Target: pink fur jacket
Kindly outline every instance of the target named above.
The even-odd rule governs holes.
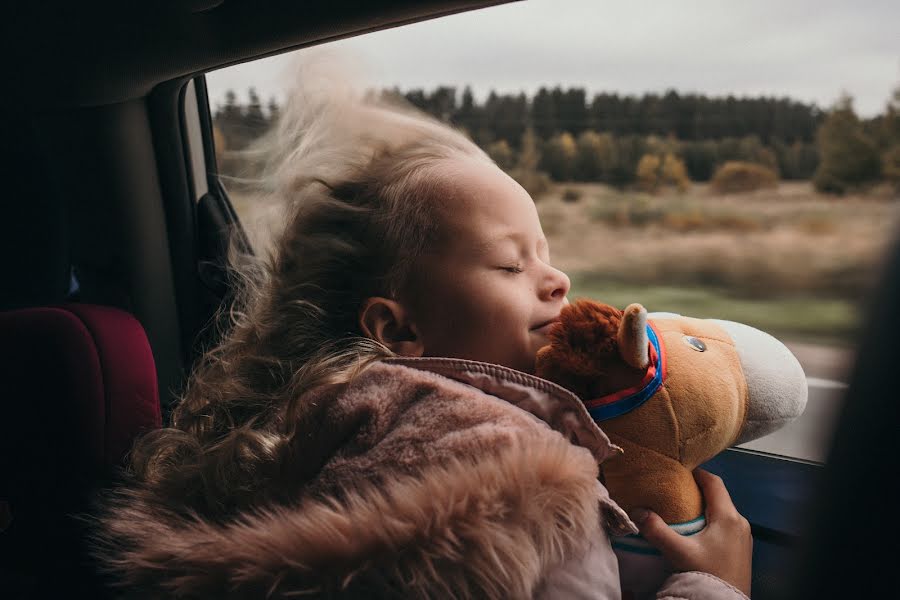
[[[180,512],[147,495],[134,495],[102,519],[105,561],[138,598],[561,598],[620,598],[618,568],[607,534],[636,532],[634,525],[598,481],[598,464],[618,453],[575,395],[545,380],[494,365],[459,359],[393,359],[371,366],[343,389],[327,388],[310,393],[307,400],[321,408],[319,422],[296,446],[298,454],[317,462],[318,470],[295,503],[268,507],[223,524]],[[662,598],[743,598],[740,592],[709,574],[690,572],[671,575],[661,590]]]

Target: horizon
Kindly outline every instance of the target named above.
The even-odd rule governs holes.
[[[406,88],[393,86],[378,88],[365,88],[367,93],[372,91],[387,92],[396,90],[403,94],[416,91],[430,93],[440,88],[455,88],[455,97],[458,102],[466,88],[472,88],[476,103],[483,104],[491,93],[501,96],[517,96],[524,93],[529,103],[540,89],[551,91],[558,88],[564,91],[572,89],[586,89],[586,101],[588,105],[595,96],[607,94],[625,98],[633,98],[640,99],[647,96],[663,97],[670,92],[675,92],[680,98],[695,97],[704,97],[709,100],[724,100],[730,97],[738,101],[749,100],[768,100],[789,101],[825,112],[830,109],[814,103],[810,103],[785,95],[780,96],[770,95],[737,95],[733,94],[713,95],[695,91],[686,91],[670,88],[663,90],[653,90],[640,93],[623,93],[613,90],[603,90],[591,91],[582,86],[539,85],[535,90],[530,92],[525,90],[502,91],[490,89],[479,95],[470,84],[453,84],[446,83],[424,88],[416,86]],[[249,99],[249,90],[255,86],[250,86],[245,89],[223,88],[218,99],[214,104],[210,93],[211,107],[214,111],[224,105],[225,94],[229,91],[234,91],[239,105],[245,105]],[[284,99],[273,95],[266,97],[256,91],[264,112],[270,100],[275,99],[280,106]],[[865,118],[876,118],[881,112]],[[859,114],[854,98],[854,110]]]
[[[900,3],[875,0],[860,5],[824,0],[804,0],[788,4],[773,0],[726,6],[712,0],[692,0],[678,5],[635,3],[605,6],[586,0],[567,0],[564,10],[550,0],[532,0],[481,9],[375,32],[321,45],[355,57],[365,75],[364,87],[432,90],[442,84],[462,90],[468,84],[480,103],[491,92],[533,95],[541,87],[584,88],[589,96],[606,92],[625,96],[662,95],[672,88],[681,96],[693,94],[716,97],[788,99],[828,111],[845,93],[853,97],[856,113],[866,119],[883,113],[900,81],[900,44],[894,27],[900,20]],[[264,104],[273,96],[281,102],[288,82],[284,71],[294,59],[293,51],[211,72],[207,77],[211,108],[223,102],[226,89],[232,88],[241,99],[249,87],[255,87]]]

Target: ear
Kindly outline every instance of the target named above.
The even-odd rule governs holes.
[[[402,356],[422,356],[424,352],[424,345],[414,326],[409,320],[408,311],[397,301],[382,297],[371,297],[364,301],[359,313],[359,324],[363,334],[368,337],[381,343],[396,354]]]
[[[625,362],[634,368],[643,369],[649,365],[649,352],[648,345],[649,341],[646,331],[647,314],[645,308],[639,304],[631,304],[624,311],[617,334],[617,342],[620,355]]]

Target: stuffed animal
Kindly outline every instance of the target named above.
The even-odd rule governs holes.
[[[778,429],[801,414],[807,401],[807,382],[800,363],[781,342],[761,331],[736,322],[688,318],[669,313],[648,314],[640,304],[632,304],[623,311],[597,302],[582,300],[563,308],[559,322],[550,330],[551,343],[537,353],[536,374],[570,389],[582,399],[591,415],[623,453],[602,463],[601,476],[613,499],[627,511],[637,507],[650,508],[681,534],[694,534],[705,526],[702,497],[691,471],[728,447],[758,438]],[[615,548],[640,554],[652,553],[652,548],[637,535],[612,540]]]

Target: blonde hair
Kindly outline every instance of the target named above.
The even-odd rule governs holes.
[[[285,226],[267,255],[259,257],[232,256],[238,289],[227,316],[231,326],[222,339],[201,357],[173,414],[172,426],[147,435],[133,449],[131,468],[137,479],[168,500],[180,499],[186,509],[224,518],[235,510],[266,501],[302,483],[285,461],[298,460],[290,452],[290,439],[306,427],[310,408],[303,405],[304,393],[320,385],[345,384],[366,365],[391,353],[384,347],[360,333],[357,314],[364,299],[374,295],[398,297],[417,258],[435,236],[434,210],[440,184],[433,167],[445,160],[462,157],[490,162],[489,158],[463,134],[404,105],[353,90],[342,78],[328,75],[321,65],[303,66],[277,124],[248,154],[262,166],[259,193],[286,206]]]

